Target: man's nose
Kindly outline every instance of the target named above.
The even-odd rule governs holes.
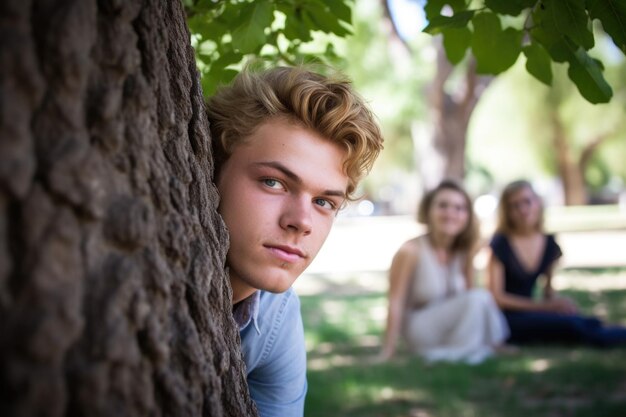
[[[284,204],[286,204],[280,219],[280,225],[283,229],[301,233],[304,235],[310,235],[312,228],[312,203],[310,199],[303,197],[295,197]]]

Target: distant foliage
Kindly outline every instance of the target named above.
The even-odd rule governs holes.
[[[484,0],[478,1],[456,0],[427,0],[425,11],[429,24],[423,31],[432,34],[442,34],[447,57],[454,64],[459,64],[469,47],[477,62],[477,72],[487,74],[498,74],[512,66],[521,54],[526,56],[526,70],[543,83],[552,85],[552,62],[569,64],[568,75],[584,98],[593,104],[609,102],[613,93],[603,74],[604,67],[601,61],[590,56],[587,52],[596,44],[592,25],[597,21],[622,53],[626,54],[626,0]],[[507,21],[506,28],[501,24]]]
[[[344,37],[352,33],[352,0],[225,0],[221,1],[207,0],[185,0],[189,26],[192,36],[192,42],[196,51],[196,60],[201,73],[204,95],[211,95],[220,84],[229,82],[237,73],[243,61],[250,56],[260,57],[269,62],[291,64],[314,61],[328,63],[338,58],[331,41],[326,41],[322,47],[323,53],[306,51],[306,47],[314,38],[314,31]]]

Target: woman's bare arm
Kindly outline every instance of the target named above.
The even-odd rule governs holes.
[[[473,288],[474,284],[475,270],[473,262],[479,248],[477,247],[469,250],[466,255],[463,267],[463,272],[467,289]]]
[[[547,302],[555,306],[554,310],[561,312],[561,313],[574,314],[578,312],[578,307],[575,301],[568,297],[558,295],[557,291],[552,287],[552,279],[555,268],[556,270],[557,261],[554,261],[550,266],[544,275],[545,275],[545,283],[543,291],[543,299]]]
[[[389,274],[388,307],[387,324],[381,354],[381,359],[385,360],[391,358],[395,352],[397,340],[400,334],[406,300],[406,294],[409,287],[410,280],[414,275],[418,259],[416,244],[416,238],[403,244],[394,256],[390,269]]]

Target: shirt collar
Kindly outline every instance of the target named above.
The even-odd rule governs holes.
[[[261,333],[258,327],[258,318],[260,302],[260,291],[258,290],[251,295],[234,306],[233,311],[233,315],[235,322],[238,324],[240,332],[244,329],[252,322],[258,334]]]

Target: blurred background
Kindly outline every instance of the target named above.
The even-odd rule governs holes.
[[[417,205],[425,189],[435,186],[444,175],[462,177],[475,202],[474,207],[481,221],[483,242],[487,242],[494,226],[497,198],[503,185],[520,177],[531,180],[546,203],[547,230],[555,233],[565,253],[554,286],[576,299],[589,312],[626,325],[626,59],[605,36],[599,35],[593,52],[604,59],[606,76],[615,90],[611,103],[592,105],[581,97],[565,70],[555,65],[552,89],[528,75],[521,57],[511,69],[495,77],[479,76],[468,61],[452,68],[444,58],[438,39],[422,32],[425,24],[422,3],[408,0],[356,1],[353,10],[354,36],[332,40],[343,67],[379,118],[386,140],[384,152],[362,186],[363,199],[342,211],[321,253],[294,286],[302,301],[309,360],[309,389],[305,416],[511,416],[532,414],[545,416],[624,415],[626,404],[625,352],[599,352],[583,348],[528,348],[515,358],[497,358],[473,369],[465,365],[441,364],[430,366],[404,352],[387,365],[375,362],[386,320],[387,270],[397,247],[423,230],[415,220]],[[480,284],[485,258],[484,249],[474,260]]]
[[[566,66],[553,65],[553,87],[548,87],[528,74],[521,57],[511,69],[496,76],[480,76],[467,58],[454,68],[446,61],[438,38],[422,32],[426,24],[422,0],[356,1],[353,9],[353,35],[345,38],[334,37],[332,43],[341,59],[338,64],[354,81],[356,87],[370,104],[380,121],[385,137],[385,150],[361,188],[362,200],[351,205],[341,213],[325,247],[308,270],[309,275],[339,273],[385,271],[397,246],[421,231],[414,219],[418,202],[424,190],[434,186],[445,176],[462,177],[475,202],[474,209],[481,220],[483,235],[486,239],[492,232],[499,191],[507,182],[522,178],[531,180],[547,205],[547,229],[558,233],[565,252],[563,267],[626,266],[626,135],[626,59],[606,35],[598,32],[593,53],[605,62],[605,74],[615,93],[609,104],[591,104],[582,97],[567,76]],[[320,45],[333,36],[320,34]]]
[[[300,3],[322,30],[312,32],[309,41],[257,46],[257,55],[285,60],[294,47],[309,57],[330,56],[334,65],[349,76],[378,117],[386,140],[384,151],[360,189],[362,198],[341,212],[328,239],[315,261],[294,285],[301,299],[307,344],[309,388],[305,416],[525,416],[626,416],[626,354],[624,350],[598,351],[585,348],[531,347],[512,357],[497,357],[475,367],[461,364],[427,364],[403,351],[389,363],[376,362],[386,317],[387,271],[394,253],[402,243],[423,231],[415,219],[417,205],[424,192],[446,176],[461,178],[474,199],[474,208],[480,220],[484,245],[493,231],[498,196],[505,183],[523,178],[531,181],[546,203],[546,229],[556,234],[564,254],[554,285],[578,302],[583,309],[611,322],[626,324],[626,57],[599,28],[594,27],[595,45],[589,52],[603,61],[605,77],[613,89],[613,96],[607,104],[589,104],[570,81],[565,64],[552,64],[552,87],[546,86],[528,74],[522,54],[511,68],[495,76],[480,75],[468,53],[453,66],[446,58],[440,37],[422,33],[426,24],[423,0],[362,0],[335,2],[311,0]],[[217,76],[234,75],[227,64],[209,67],[205,58],[216,52],[203,41],[202,22],[189,19],[206,95],[211,93]],[[324,4],[340,14],[344,3],[351,7],[351,34],[325,20],[321,14]],[[484,250],[475,259],[479,285],[483,284]],[[272,28],[285,24],[284,15],[277,13]],[[275,1],[278,9],[290,14],[294,11]],[[582,0],[568,0],[569,5],[580,7]],[[231,50],[214,62],[226,59]],[[617,8],[620,2],[608,1]],[[492,5],[507,3],[493,0]],[[469,3],[459,0],[446,3]]]

